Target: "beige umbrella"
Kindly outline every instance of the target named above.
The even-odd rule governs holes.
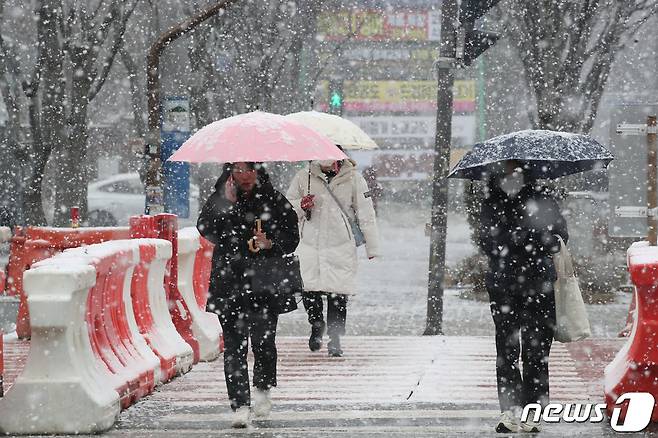
[[[303,124],[328,138],[345,150],[369,150],[376,149],[378,146],[361,128],[351,121],[335,115],[314,111],[309,111],[295,113],[285,116]]]

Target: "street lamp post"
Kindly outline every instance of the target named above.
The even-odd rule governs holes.
[[[147,58],[147,86],[148,108],[148,130],[146,140],[145,153],[148,158],[148,164],[145,181],[146,201],[145,214],[150,215],[164,212],[164,206],[162,182],[161,139],[160,128],[161,120],[160,97],[160,75],[159,66],[162,53],[174,41],[190,32],[206,20],[220,13],[238,0],[222,0],[184,21],[175,25],[170,29],[159,36],[155,43],[151,46]]]
[[[442,333],[443,299],[444,292],[443,287],[446,245],[448,188],[447,174],[449,165],[453,103],[453,91],[456,50],[456,33],[455,22],[457,18],[457,0],[443,0],[441,11],[441,38],[440,57],[437,63],[438,89],[437,94],[437,108],[434,167],[433,176],[433,192],[431,212],[430,249],[426,328],[423,335],[438,335]]]
[[[441,8],[441,36],[440,57],[436,64],[438,80],[435,148],[430,238],[430,252],[426,327],[423,335],[442,335],[445,263],[447,224],[448,185],[447,176],[449,170],[453,100],[454,68],[458,65],[462,67],[468,66],[485,51],[496,43],[499,36],[494,33],[475,30],[475,22],[501,0],[462,0],[458,16],[457,0],[443,0]]]

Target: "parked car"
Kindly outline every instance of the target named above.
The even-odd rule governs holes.
[[[145,190],[138,173],[123,173],[89,184],[88,189],[88,226],[124,226],[128,224],[130,216],[143,214],[145,205]],[[190,214],[188,218],[179,218],[179,223],[186,226],[195,224],[198,214],[199,190],[196,185],[190,183]]]

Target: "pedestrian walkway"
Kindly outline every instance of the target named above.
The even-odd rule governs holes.
[[[230,430],[228,405],[221,360],[196,365],[192,372],[161,387],[153,394],[122,413],[119,421],[109,435],[131,436],[241,436],[245,435],[287,437],[360,436],[412,436],[416,437],[493,435],[492,427],[498,414],[495,381],[495,353],[493,339],[486,337],[344,337],[345,358],[329,358],[324,351],[316,353],[308,351],[306,337],[284,337],[279,339],[279,387],[273,391],[274,410],[269,419],[256,421],[250,430]],[[617,339],[594,339],[572,344],[555,344],[551,356],[551,398],[557,402],[602,402],[602,370],[625,340]],[[612,436],[609,426],[604,424],[559,424],[547,426],[541,436]],[[27,351],[27,343],[11,342],[6,344],[6,386],[11,384]]]

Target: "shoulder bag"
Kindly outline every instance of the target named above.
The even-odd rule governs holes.
[[[277,308],[277,313],[281,314],[295,310],[297,307],[294,294],[303,292],[303,283],[299,260],[295,254],[280,256],[255,258],[251,264],[250,268],[245,274],[250,277],[250,289],[254,295],[270,295],[274,297]]]
[[[563,343],[581,340],[591,336],[591,332],[587,314],[578,282],[574,272],[571,256],[562,238],[556,235],[560,243],[560,251],[553,256],[555,266],[557,274],[557,279],[554,285],[556,312],[556,324],[555,328],[554,339]]]
[[[323,183],[324,183],[327,190],[333,199],[336,203],[343,214],[347,219],[349,224],[357,247],[364,245],[366,242],[365,237],[359,225],[358,219],[356,213],[352,216],[348,214],[340,202],[327,183],[323,179]],[[352,201],[354,202],[356,195],[356,188],[352,180]]]

